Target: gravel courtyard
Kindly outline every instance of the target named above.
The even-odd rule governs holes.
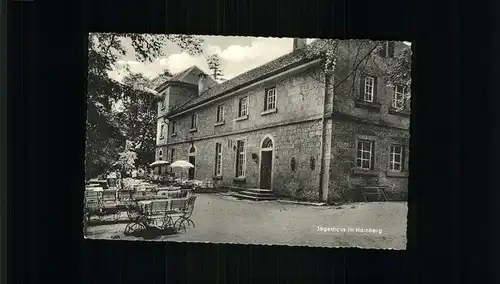
[[[228,196],[208,194],[198,194],[192,218],[197,227],[189,227],[186,233],[158,237],[154,241],[177,241],[227,243],[260,244],[292,245],[326,247],[349,247],[391,249],[406,249],[406,242],[407,204],[402,202],[380,202],[351,204],[338,207],[334,206],[325,207],[292,204],[275,201],[264,201],[256,202],[236,199]],[[127,236],[123,234],[126,223],[117,224],[97,225],[88,227],[86,238],[98,239],[137,240],[143,240]]]

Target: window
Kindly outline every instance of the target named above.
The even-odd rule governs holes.
[[[389,162],[390,160],[390,165],[389,170],[395,172],[399,172],[403,171],[403,159],[404,147],[401,145],[391,145],[390,150],[390,157]]]
[[[222,143],[216,143],[215,152],[215,164],[214,175],[217,176],[221,176],[222,155]]]
[[[405,102],[406,88],[403,86],[397,85],[399,86],[395,86],[394,91],[392,102],[392,108],[399,111],[403,110],[405,107]]]
[[[243,97],[242,99],[241,97],[239,101],[238,116],[241,117],[248,115],[248,97]]]
[[[171,126],[171,131],[172,135],[175,135],[176,133],[176,122],[174,121],[172,121]]]
[[[160,160],[161,161],[163,157],[163,152],[164,151],[160,150],[158,152],[158,160]]]
[[[294,172],[295,172],[296,166],[296,161],[294,157],[292,157],[291,162],[291,171]]]
[[[262,148],[265,149],[273,148],[273,144],[272,140],[268,137],[266,137],[262,143]]]
[[[264,111],[271,110],[276,108],[276,89],[274,86],[273,88],[267,89],[265,94],[265,98]]]
[[[217,123],[225,122],[224,121],[224,105],[219,105],[217,109]]]
[[[316,162],[314,157],[311,157],[310,160],[310,169],[313,170],[315,169],[315,164],[316,166],[315,162]]]
[[[246,154],[245,151],[245,143],[243,140],[239,140],[238,142],[237,140],[236,155],[236,177],[244,177],[245,175]]]
[[[192,115],[191,118],[191,129],[196,129],[197,127],[197,115]]]
[[[364,82],[363,87],[364,85],[363,96],[363,100],[367,102],[373,102],[374,100],[375,80],[375,79],[376,78],[367,76],[365,77],[364,78]]]
[[[173,163],[174,161],[175,150],[173,147],[171,150],[170,161],[170,163]]]
[[[164,126],[163,122],[160,126],[160,139],[163,139],[164,135]]]
[[[384,58],[393,58],[394,56],[394,46],[395,46],[394,42],[390,41],[387,41],[382,43],[382,47],[379,52],[379,55]]]
[[[165,109],[165,104],[166,106],[165,101],[165,97],[162,97],[161,101],[160,102],[160,106],[162,110]]]
[[[373,151],[374,147],[374,143],[373,141],[363,140],[359,140],[357,144],[357,161],[356,166],[361,169],[365,170],[369,170],[373,169],[374,159]]]

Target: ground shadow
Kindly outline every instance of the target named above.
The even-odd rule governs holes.
[[[141,238],[146,240],[150,240],[157,239],[161,237],[165,237],[174,236],[180,233],[175,230],[176,229],[170,228],[165,228],[164,230],[154,227],[150,227],[145,229],[135,231],[127,235],[132,236],[137,238]]]

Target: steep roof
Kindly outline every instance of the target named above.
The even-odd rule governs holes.
[[[175,114],[189,108],[216,98],[217,97],[235,89],[248,85],[280,71],[286,68],[288,68],[305,63],[314,59],[309,52],[305,52],[306,49],[300,49],[287,54],[260,66],[237,76],[220,84],[213,86],[198,96],[191,99],[171,112]],[[321,41],[317,40],[307,45],[309,46],[318,45]]]
[[[192,66],[176,74],[171,78],[163,83],[159,86],[154,89],[158,92],[162,92],[170,83],[175,82],[179,82],[187,84],[197,85],[198,77],[201,73],[205,75],[211,80],[210,84],[218,84],[212,78],[198,67],[195,65]]]

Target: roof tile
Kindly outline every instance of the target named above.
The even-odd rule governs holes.
[[[217,85],[215,85],[204,92],[200,95],[189,100],[185,103],[170,113],[175,114],[194,106],[211,100],[223,94],[258,80],[268,75],[290,66],[303,62],[306,62],[312,60],[311,53],[305,51],[307,47],[304,49],[300,49],[287,54],[276,59],[244,73],[222,83]],[[317,40],[308,45],[309,46],[316,45],[321,40]]]

